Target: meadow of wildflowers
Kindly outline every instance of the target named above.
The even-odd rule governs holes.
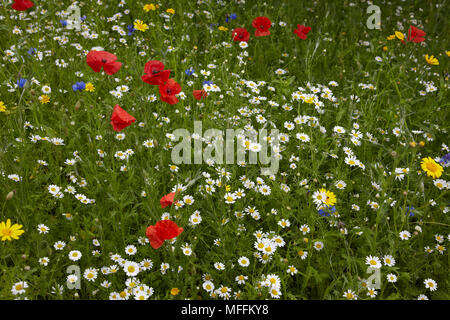
[[[371,1],[177,0],[158,2],[135,0],[54,1],[4,0],[0,8],[0,299],[204,300],[263,299],[303,300],[450,299],[449,263],[450,219],[449,77],[450,39],[447,1],[377,1],[380,9],[376,27],[369,26]],[[245,157],[228,163],[218,157],[226,136],[204,134],[208,130],[241,130],[234,142],[243,148]],[[201,162],[180,162],[172,156],[181,140],[174,132],[180,128],[189,133],[182,139],[204,152]],[[268,163],[249,161],[250,157],[261,154],[266,144],[278,169],[262,174]],[[264,128],[269,134],[258,140],[250,137]],[[194,122],[201,122],[202,132],[196,132]]]

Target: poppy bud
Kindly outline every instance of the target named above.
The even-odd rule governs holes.
[[[395,157],[397,156],[397,152],[396,151],[392,151],[391,153],[392,157],[396,158]]]
[[[11,200],[13,197],[16,191],[17,190],[13,190],[9,192],[6,197],[6,200]]]
[[[81,102],[79,101],[77,101],[75,105],[75,110],[79,110],[81,106]]]

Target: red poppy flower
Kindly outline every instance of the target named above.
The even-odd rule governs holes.
[[[173,79],[168,79],[166,83],[162,85],[159,86],[159,90],[161,95],[160,98],[161,100],[170,104],[175,104],[179,101],[175,95],[181,92],[181,86]]]
[[[14,3],[13,3],[11,8],[15,10],[22,11],[24,11],[34,6],[34,4],[32,1],[28,0],[14,0]]]
[[[162,208],[164,208],[173,204],[175,195],[175,192],[172,192],[162,197],[160,201],[161,207]]]
[[[408,31],[408,36],[407,40],[410,41],[417,43],[425,41],[424,35],[425,37],[426,33],[422,30],[417,28],[411,25]]]
[[[165,240],[169,240],[178,236],[183,232],[183,228],[178,226],[176,223],[170,220],[160,220],[153,226],[149,226],[146,231],[146,235],[149,240],[151,246],[155,249],[161,247]]]
[[[201,90],[193,90],[193,95],[196,100],[201,100],[202,98],[206,98],[208,96],[207,92],[203,89]]]
[[[122,64],[121,62],[116,62],[117,58],[114,54],[104,51],[97,51],[93,50],[88,53],[86,59],[87,64],[92,68],[94,72],[100,72],[102,67],[107,74],[111,75],[117,72],[121,68]]]
[[[268,30],[271,26],[271,22],[267,17],[263,16],[262,17],[258,17],[253,20],[252,25],[252,26],[256,28],[255,35],[257,37],[261,36],[265,36],[270,35],[270,31]]]
[[[155,60],[151,60],[146,63],[144,70],[145,75],[141,77],[143,81],[151,85],[161,85],[165,83],[169,78],[170,72],[172,71],[168,70],[164,70],[164,64],[160,61]]]
[[[311,29],[311,27],[309,27],[302,25],[297,25],[297,29],[294,30],[294,33],[297,34],[298,37],[304,40],[307,38],[307,34]]]
[[[114,108],[111,118],[111,123],[113,127],[113,130],[118,131],[120,131],[126,127],[130,125],[137,120],[132,116],[130,115],[118,105],[117,104]]]
[[[244,28],[237,28],[232,31],[233,41],[243,41],[248,42],[248,41],[250,37],[250,33]]]

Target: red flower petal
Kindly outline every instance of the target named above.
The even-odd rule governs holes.
[[[120,131],[126,127],[130,125],[137,120],[132,116],[130,115],[118,105],[117,104],[114,108],[111,118],[111,123],[113,127],[113,130],[118,131]]]
[[[155,60],[151,60],[147,62],[144,67],[144,73],[149,74],[155,73],[155,71],[160,71],[164,70],[164,65],[161,61]]]
[[[168,79],[166,83],[162,85],[159,86],[159,90],[161,95],[160,98],[161,100],[170,104],[175,104],[179,101],[175,95],[181,92],[181,86],[173,79]]]
[[[162,197],[160,201],[161,207],[162,208],[164,208],[168,206],[173,204],[174,199],[175,195],[175,192],[172,192]]]
[[[160,100],[172,105],[178,103],[179,101],[177,97],[173,95],[169,96],[165,96],[161,95],[160,98]]]
[[[263,16],[259,17],[258,17],[253,20],[252,25],[255,29],[256,27],[255,36],[265,36],[270,35],[270,31],[267,30],[271,27],[271,22],[267,17]]]
[[[104,51],[97,51],[93,50],[88,53],[86,57],[86,61],[88,65],[92,68],[94,72],[100,72],[102,67],[103,67],[106,73],[110,75],[113,74],[119,70],[122,64],[121,62],[116,62],[117,58],[114,54]]]
[[[201,100],[202,98],[206,98],[208,96],[205,90],[203,89],[201,90],[193,90],[193,95],[196,100]]]
[[[425,41],[425,39],[424,37],[426,34],[423,30],[419,29],[414,26],[411,25],[408,31],[408,36],[407,40],[410,41],[417,43]]]
[[[24,11],[34,6],[34,4],[32,1],[28,0],[14,0],[14,2],[11,8],[18,11]]]
[[[304,40],[307,38],[307,34],[311,29],[311,27],[307,27],[303,25],[297,25],[297,29],[294,30],[294,33],[297,34],[298,37]]]
[[[248,41],[250,37],[250,33],[244,28],[237,28],[232,31],[233,41],[243,41],[248,42]]]
[[[121,68],[122,64],[123,63],[119,62],[115,61],[116,62],[112,62],[104,64],[103,67],[104,71],[109,75],[111,75],[115,73]]]
[[[183,232],[183,228],[179,227],[176,223],[170,220],[162,220],[157,222],[158,231],[161,238],[165,240],[169,240],[176,237]]]
[[[169,78],[171,70],[162,70],[155,74],[153,73],[148,73],[142,76],[141,79],[145,82],[151,85],[163,85]]]
[[[151,246],[155,249],[157,249],[162,246],[162,245],[164,241],[165,240],[161,239],[155,226],[149,226],[146,231],[146,235],[149,240]]]
[[[179,227],[176,223],[170,220],[160,220],[153,226],[149,226],[146,231],[146,235],[149,240],[151,246],[155,249],[157,249],[162,246],[162,245],[165,240],[169,240],[176,237],[183,232],[183,228]]]

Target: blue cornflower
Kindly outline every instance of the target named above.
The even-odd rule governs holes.
[[[29,54],[33,56],[36,52],[37,51],[36,48],[31,48],[26,52]]]
[[[229,15],[228,14],[225,20],[227,23],[231,20],[235,20],[237,18],[237,14],[233,13]]]
[[[87,16],[86,18],[86,15],[82,15],[84,16],[80,17],[81,22],[82,21],[86,20]]]
[[[192,68],[194,67],[191,67],[185,71],[186,75],[191,75],[196,71]]]
[[[20,77],[17,81],[17,86],[18,84],[19,88],[24,88],[24,86],[27,81],[27,79],[21,78]]]
[[[440,161],[439,162],[444,166],[446,167],[450,165],[450,153],[449,153],[445,155],[440,159]]]
[[[205,80],[204,82],[203,80],[203,85],[213,85],[213,83],[214,82]]]
[[[60,22],[63,27],[67,26],[67,21],[65,20],[60,20]]]
[[[127,26],[128,30],[128,36],[130,36],[134,33],[135,29],[133,26],[134,25],[129,25]]]
[[[410,214],[408,215],[410,216],[414,216],[414,214],[413,210],[415,210],[415,208],[411,206],[412,207],[407,206],[406,209],[406,215]]]
[[[80,91],[84,90],[86,86],[84,82],[82,81],[80,82],[76,82],[76,84],[72,85],[73,91]]]
[[[336,211],[336,207],[334,206],[325,206],[318,210],[318,213],[322,216],[330,216],[330,213],[334,213]]]

